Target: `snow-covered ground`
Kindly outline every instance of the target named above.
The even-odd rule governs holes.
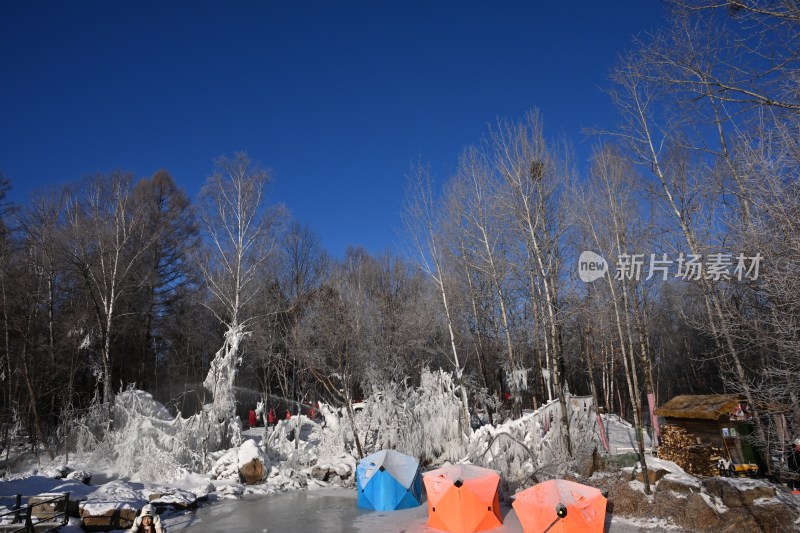
[[[374,512],[357,508],[355,489],[318,489],[220,500],[203,506],[194,511],[169,512],[163,516],[162,522],[170,532],[187,531],[194,533],[216,533],[223,530],[227,533],[289,532],[296,533],[338,532],[345,533],[394,533],[431,532],[439,531],[427,526],[427,503],[416,508],[390,512]],[[634,520],[608,515],[606,523],[605,533],[627,533],[661,531],[669,529],[665,522],[658,520]],[[116,483],[114,487],[89,487],[79,493],[90,496],[94,491],[105,489],[106,496],[127,498],[140,489],[139,484]],[[51,488],[44,478],[34,477],[5,486],[26,494]],[[515,512],[505,505],[502,511],[504,522],[502,527],[492,530],[498,533],[514,533],[523,531]],[[78,520],[73,518],[70,524],[61,529],[61,533],[83,533]]]
[[[434,530],[427,527],[427,506],[389,513],[365,511],[357,508],[355,488],[337,488],[337,484],[313,480],[298,462],[271,460],[264,450],[268,448],[285,457],[293,453],[295,443],[286,437],[297,420],[283,422],[265,433],[264,428],[254,428],[240,432],[244,443],[226,452],[217,454],[216,465],[206,474],[191,473],[168,482],[151,482],[123,477],[113,463],[92,462],[92,456],[71,455],[70,468],[77,471],[70,477],[77,478],[87,470],[92,474],[93,484],[85,485],[78,479],[62,479],[65,468],[57,462],[50,466],[19,465],[19,473],[8,475],[0,484],[0,495],[26,494],[69,491],[72,499],[85,499],[83,507],[95,511],[118,507],[138,509],[158,494],[163,521],[170,531],[190,530],[195,533],[225,530],[229,532],[290,531],[297,533],[322,531],[373,532],[425,532]],[[330,438],[319,423],[303,418],[298,454],[310,462],[324,464],[345,477],[353,472],[355,460],[349,455],[319,457],[326,450],[326,439]],[[603,419],[613,452],[625,453],[633,446],[633,429],[625,422],[611,416]],[[623,533],[666,529],[665,522],[657,520],[631,520],[609,515],[605,531]],[[268,470],[266,483],[250,486],[241,484],[237,478],[238,468],[256,457],[263,461]],[[504,509],[504,524],[497,532],[523,531],[514,511],[507,505]],[[180,505],[190,503],[195,495],[204,502],[198,510],[177,510],[167,505],[172,500]],[[79,519],[72,518],[69,525],[61,529],[65,533],[82,532]],[[518,431],[521,421],[513,421],[507,432]],[[145,395],[137,394],[137,401],[146,400]],[[158,409],[147,407],[147,413],[155,413]],[[505,431],[499,426],[492,433]]]
[[[172,531],[190,529],[197,533],[205,531],[292,531],[296,533],[316,531],[427,531],[427,506],[391,513],[372,513],[357,509],[354,482],[355,461],[351,435],[352,425],[322,405],[326,421],[297,417],[279,422],[276,427],[241,429],[238,422],[226,422],[226,427],[214,426],[213,418],[200,414],[188,419],[176,418],[144,391],[129,390],[118,395],[115,410],[115,430],[103,440],[97,440],[98,425],[88,421],[79,429],[85,437],[83,450],[45,465],[22,460],[0,482],[0,495],[69,491],[73,500],[82,500],[81,509],[95,516],[112,509],[134,512],[151,500],[161,511],[164,524]],[[505,480],[524,483],[530,474],[558,476],[568,473],[562,446],[558,402],[550,402],[534,412],[496,427],[484,426],[464,444],[455,423],[459,406],[450,377],[443,372],[428,372],[418,389],[385,390],[368,400],[355,422],[366,446],[392,448],[426,459],[433,467],[448,462],[469,460],[501,471]],[[573,445],[585,450],[599,442],[594,412],[589,398],[571,397],[570,432]],[[633,427],[616,417],[602,417],[613,454],[633,451],[635,443]],[[224,439],[225,432],[234,437],[229,449],[200,454],[202,429],[209,428],[215,439]],[[260,483],[248,486],[240,482],[240,469],[256,460],[264,468]],[[664,529],[661,521],[647,524],[609,517],[608,531],[638,531],[642,525]],[[507,506],[502,531],[522,531],[514,512]],[[79,519],[73,517],[63,532],[80,532]],[[84,485],[79,478],[91,473],[93,485]],[[179,510],[196,504],[196,499],[202,502],[199,510]],[[192,473],[191,464],[203,468]]]
[[[617,454],[637,452],[638,448],[636,437],[635,428],[629,423],[618,416],[613,414],[601,416],[609,443],[610,453],[615,455]],[[645,432],[644,437],[645,448],[648,452],[652,446],[650,437]]]

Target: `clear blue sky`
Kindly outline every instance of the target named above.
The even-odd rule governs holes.
[[[614,125],[614,109],[600,87],[608,87],[607,72],[637,33],[664,25],[665,6],[656,0],[533,2],[410,2],[223,2],[173,1],[55,2],[8,0],[0,3],[0,170],[13,182],[12,201],[24,204],[32,188],[76,181],[89,174],[123,169],[143,177],[165,167],[192,198],[211,172],[213,158],[243,150],[274,173],[272,200],[285,203],[297,219],[312,226],[332,254],[340,257],[348,245],[362,245],[373,253],[397,246],[405,176],[412,161],[429,160],[436,175],[447,177],[464,146],[477,142],[496,117],[518,118],[534,106],[541,109],[549,135],[567,134],[584,160],[591,144],[580,132],[585,126]]]

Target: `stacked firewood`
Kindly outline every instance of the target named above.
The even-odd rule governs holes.
[[[658,449],[659,458],[674,462],[688,473],[697,476],[713,476],[718,475],[717,463],[722,454],[720,449],[709,444],[698,444],[697,438],[678,426],[668,425],[662,427],[661,445]]]

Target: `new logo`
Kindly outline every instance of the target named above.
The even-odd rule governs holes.
[[[587,283],[594,281],[603,277],[608,271],[608,264],[602,256],[590,251],[583,251],[580,255],[578,261],[578,273],[581,280]]]

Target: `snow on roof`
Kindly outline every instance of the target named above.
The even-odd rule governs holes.
[[[743,398],[737,395],[728,394],[726,395],[682,395],[674,397],[656,410],[655,413],[659,416],[674,418],[682,418],[708,420],[716,420],[733,412],[737,405],[743,402]]]

